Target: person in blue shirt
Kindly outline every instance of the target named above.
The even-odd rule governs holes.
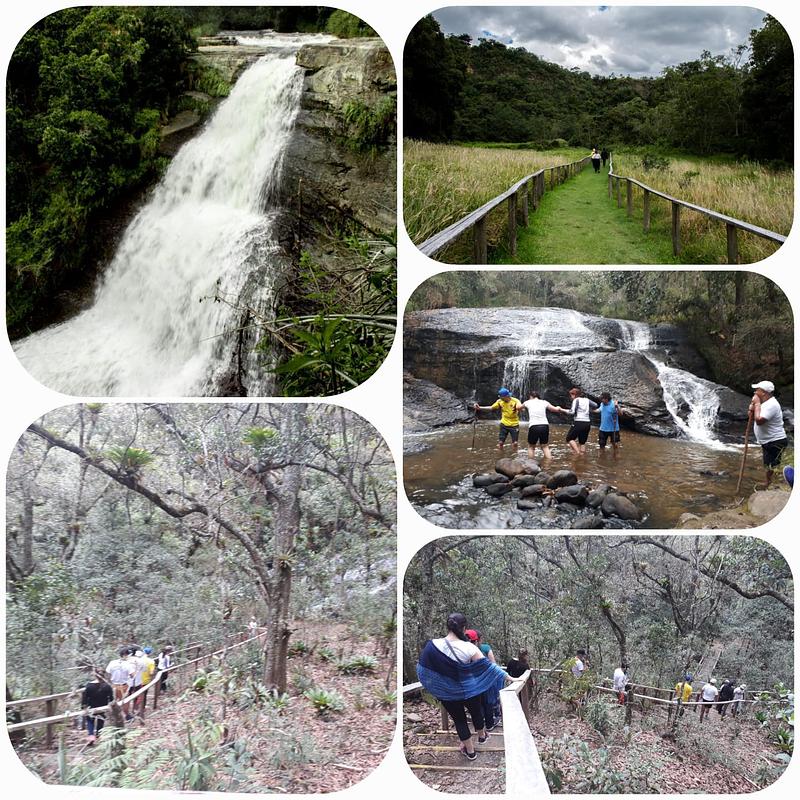
[[[612,445],[615,449],[620,440],[620,436],[619,417],[622,412],[618,403],[613,400],[609,392],[603,392],[600,396],[600,409],[599,448],[604,449],[609,439],[611,439]]]

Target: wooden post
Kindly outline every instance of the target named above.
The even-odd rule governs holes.
[[[650,229],[650,192],[646,189],[644,190],[643,205],[643,228],[647,233]]]
[[[477,221],[473,228],[473,262],[476,264],[486,264],[488,259],[488,249],[486,229],[486,217],[484,216]]]
[[[727,247],[728,263],[735,264],[739,263],[737,231],[736,226],[726,222]]]
[[[515,256],[517,251],[516,221],[517,205],[517,197],[516,192],[508,198],[508,228],[509,226],[508,239],[509,249],[510,255]]]
[[[632,712],[634,700],[634,691],[633,687],[628,689],[626,698],[625,711],[625,720],[627,725],[630,725],[632,720]]]
[[[154,684],[153,705],[153,711],[157,710],[158,706],[158,701],[160,694],[161,682],[161,678],[160,674],[157,674]]]
[[[681,249],[680,238],[680,206],[674,202],[672,204],[672,236],[673,252],[675,256],[679,255]]]
[[[528,184],[526,184],[523,191],[522,195],[521,212],[522,218],[522,222],[523,226],[527,228],[529,224],[529,211]]]
[[[54,729],[54,725],[50,722],[46,727],[46,736],[45,743],[48,748],[52,747],[54,736],[53,737]],[[56,702],[53,698],[46,701],[46,716],[49,717],[54,716],[56,712],[56,708],[55,706]]]
[[[441,718],[442,728],[445,732],[449,730],[449,716],[444,706],[441,706]]]
[[[612,176],[610,172],[608,175],[608,196],[610,200],[612,197]]]
[[[539,180],[541,176],[537,175],[532,182],[532,188],[531,197],[532,207],[533,211],[536,211],[539,205]]]
[[[621,180],[618,176],[615,180],[616,188],[616,192],[617,206],[619,209],[622,205],[621,194]]]
[[[632,191],[633,187],[632,183],[630,179],[626,179],[627,183],[626,191],[627,211],[627,216],[631,217],[633,213],[633,198]]]

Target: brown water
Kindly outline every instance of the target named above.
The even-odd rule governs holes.
[[[571,469],[577,473],[581,482],[591,486],[606,482],[627,493],[646,514],[642,527],[670,530],[685,511],[701,515],[736,503],[736,486],[743,450],[741,446],[714,447],[684,439],[669,439],[623,431],[621,445],[616,452],[608,445],[604,451],[597,445],[597,428],[593,426],[585,456],[574,456],[564,442],[568,426],[550,425],[552,458],[550,462],[538,459],[541,466],[549,472],[559,469]],[[553,509],[524,513],[516,510],[516,495],[494,498],[473,487],[471,477],[473,473],[493,472],[496,459],[497,422],[479,422],[476,427],[475,447],[472,451],[473,427],[468,425],[455,426],[427,434],[406,437],[406,446],[430,446],[423,452],[409,454],[404,457],[405,490],[410,501],[423,517],[440,526],[466,528],[569,527],[571,519]],[[764,477],[760,447],[751,446],[748,453],[741,493],[745,498]],[[519,454],[526,454],[527,427],[521,426]],[[511,453],[506,443],[506,456]]]

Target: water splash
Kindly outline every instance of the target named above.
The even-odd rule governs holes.
[[[219,294],[236,299],[255,263],[267,274],[278,247],[274,237],[275,202],[283,161],[302,93],[303,71],[295,65],[296,45],[278,48],[257,60],[239,79],[204,130],[180,149],[151,198],[129,224],[90,308],[66,322],[36,333],[16,343],[16,354],[28,371],[46,386],[68,393],[88,395],[186,395],[215,393],[216,379],[226,370],[231,350],[223,344],[225,331],[238,326],[239,312],[225,304],[203,299]],[[264,286],[261,308],[270,308],[272,286]]]

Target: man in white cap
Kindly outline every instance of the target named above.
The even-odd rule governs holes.
[[[719,692],[716,686],[717,680],[712,677],[703,687],[700,693],[700,701],[701,701],[699,721],[702,723],[705,717],[716,703],[718,698]]]
[[[766,478],[764,489],[769,488],[775,468],[779,465],[783,450],[789,445],[783,425],[783,417],[781,408],[777,400],[774,396],[775,386],[771,381],[764,380],[752,385],[755,392],[750,404],[749,410],[753,417],[755,438],[761,446],[764,465],[766,469]]]

